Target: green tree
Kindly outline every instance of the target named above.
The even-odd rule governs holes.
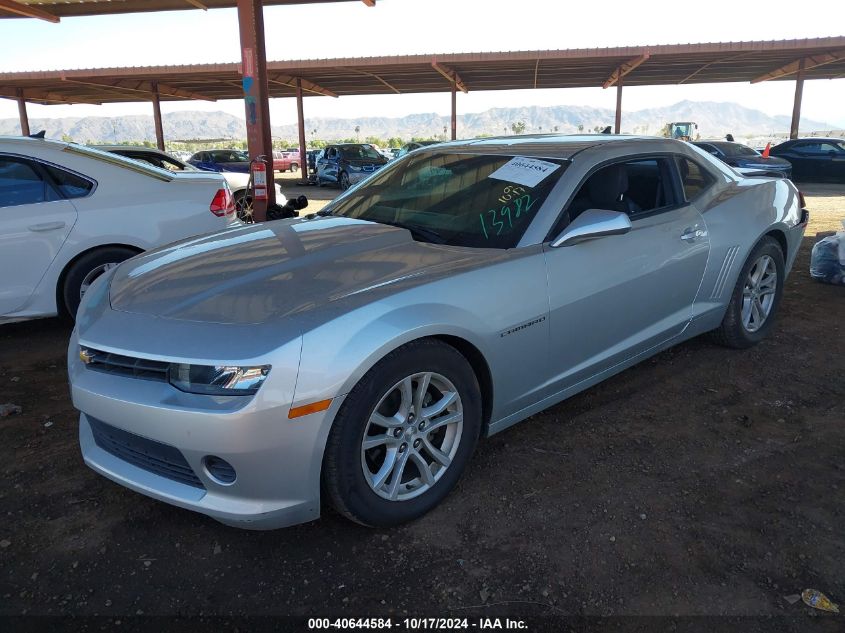
[[[584,125],[583,124],[579,124],[577,127],[579,133],[582,133],[584,129]]]
[[[73,142],[73,138],[70,136],[66,134],[62,134],[61,136],[61,140],[65,142]]]
[[[525,133],[526,125],[524,121],[519,121],[511,124],[511,129],[515,135],[519,135]]]

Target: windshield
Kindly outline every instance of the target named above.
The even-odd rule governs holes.
[[[568,164],[565,160],[529,158],[519,156],[440,153],[430,151],[406,158],[385,168],[330,204],[321,214],[341,216],[400,226],[409,229],[417,240],[460,246],[507,249],[515,247]]]
[[[367,145],[344,145],[339,147],[340,152],[343,158],[348,159],[366,159],[383,160],[382,156],[374,147]]]
[[[758,156],[759,152],[750,147],[740,144],[732,144],[730,143],[717,146],[722,150],[726,156],[733,157],[747,157]]]

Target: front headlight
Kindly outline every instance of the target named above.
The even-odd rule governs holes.
[[[170,384],[184,392],[207,395],[251,395],[256,393],[265,380],[272,366],[268,365],[253,367],[227,366],[214,366],[179,364],[171,364],[168,373],[168,377]]]
[[[351,171],[357,172],[362,170],[362,168],[363,167],[351,164],[347,166],[350,172]]]

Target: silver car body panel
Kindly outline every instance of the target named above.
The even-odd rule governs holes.
[[[74,403],[81,411],[80,437],[86,463],[97,471],[144,494],[213,516],[226,523],[258,528],[281,527],[319,516],[320,472],[325,441],[344,396],[386,354],[412,340],[432,336],[473,348],[482,360],[476,371],[489,375],[492,388],[486,433],[493,434],[671,345],[719,325],[740,271],[751,249],[762,236],[773,231],[785,245],[787,268],[791,267],[803,232],[797,190],[783,179],[744,179],[722,163],[688,144],[666,139],[540,136],[450,143],[423,150],[498,153],[571,159],[516,248],[507,250],[466,248],[415,242],[406,230],[342,217],[305,218],[238,228],[172,245],[134,258],[97,282],[85,297],[69,349],[69,369]],[[600,166],[634,156],[683,155],[695,161],[711,175],[714,184],[694,201],[634,220],[630,232],[552,249],[553,229],[562,210],[583,181]],[[78,358],[79,344],[132,357],[178,363],[272,365],[267,380],[255,396],[210,397],[184,393],[169,385],[91,371]],[[92,442],[89,417],[179,449],[204,484],[202,492],[118,460]],[[219,486],[202,468],[205,455],[221,456],[239,473],[233,486]],[[332,399],[329,410],[289,420],[291,407]]]

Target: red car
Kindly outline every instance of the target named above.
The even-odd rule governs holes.
[[[299,167],[302,163],[300,153],[299,151],[273,151],[273,171],[289,171],[294,172],[299,170]]]

